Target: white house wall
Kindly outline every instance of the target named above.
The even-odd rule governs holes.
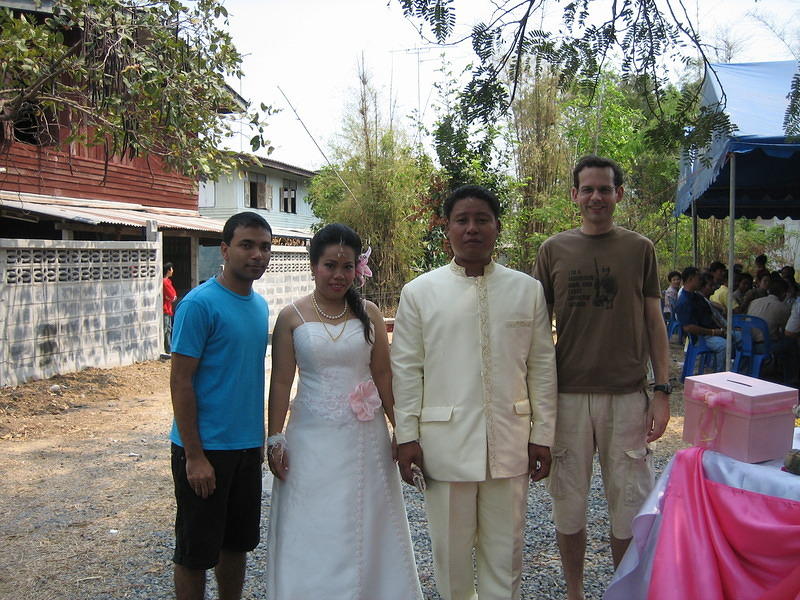
[[[800,272],[800,221],[791,219],[780,219],[776,218],[768,219],[764,219],[758,218],[755,223],[765,228],[779,226],[783,226],[785,234],[785,240],[783,249],[783,253],[788,260],[788,263],[794,267],[796,272]],[[781,264],[779,265],[769,265],[770,269],[780,268],[785,265]]]
[[[244,188],[243,179],[240,174],[228,176],[210,184],[201,186],[202,199],[199,208],[200,215],[225,221],[232,214],[244,209]]]
[[[0,381],[0,385],[11,385],[91,367],[110,367],[158,358],[163,342],[161,332],[161,258],[159,242],[103,242],[0,239]]]
[[[254,209],[249,207],[248,173],[241,171],[236,174],[222,178],[211,186],[201,186],[200,213],[204,216],[225,221],[233,214],[244,211],[252,211],[261,215],[274,227],[310,231],[313,224],[319,220],[314,216],[308,201],[309,180],[292,174],[270,169],[263,169],[252,173],[266,176],[266,185],[273,191],[268,202],[269,209]],[[281,212],[281,191],[284,179],[296,181],[296,213]],[[207,205],[213,201],[213,206]]]

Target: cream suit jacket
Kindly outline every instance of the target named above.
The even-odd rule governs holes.
[[[403,287],[395,322],[391,352],[397,443],[419,440],[423,449],[425,474],[439,481],[477,481],[518,476],[528,471],[528,442],[551,447],[554,438],[557,395],[556,367],[551,324],[541,284],[530,276],[490,262],[481,277],[469,277],[454,261],[450,264],[420,276]]]

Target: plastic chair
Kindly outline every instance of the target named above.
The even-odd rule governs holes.
[[[671,340],[675,333],[678,333],[680,342],[683,343],[685,338],[685,333],[680,323],[673,312],[670,319],[667,324],[668,340]]]
[[[713,361],[713,351],[707,346],[703,337],[699,336],[689,336],[688,344],[685,353],[683,367],[680,380],[682,383],[687,376],[703,373],[709,361]],[[698,361],[698,357],[700,359],[699,364],[699,373],[694,373],[695,366]]]
[[[750,375],[755,378],[759,378],[762,365],[765,359],[769,357],[771,353],[769,329],[767,323],[761,318],[748,315],[733,315],[733,328],[741,330],[741,350],[737,351],[734,359],[733,370],[738,373]],[[763,342],[756,342],[753,338],[752,329],[758,329],[762,334]],[[742,358],[748,358],[749,373],[745,372]],[[760,352],[755,351],[757,343],[759,347]]]

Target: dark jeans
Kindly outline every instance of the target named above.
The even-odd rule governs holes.
[[[800,382],[800,351],[796,339],[782,337],[777,340],[771,340],[771,351],[775,358],[782,373],[782,380],[785,385],[797,387]],[[763,343],[756,343],[753,348],[757,352],[763,352],[764,348]]]
[[[164,350],[166,354],[171,354],[171,341],[173,321],[173,316],[165,314],[163,316],[164,340]]]

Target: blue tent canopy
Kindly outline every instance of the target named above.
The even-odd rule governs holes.
[[[729,212],[730,177],[728,153],[736,153],[735,194],[735,217],[800,218],[800,140],[783,136],[783,124],[792,78],[799,68],[796,61],[711,65],[716,74],[708,73],[701,90],[703,105],[723,110],[738,129],[731,135],[716,136],[708,150],[709,164],[705,165],[698,158],[693,161],[684,160],[681,165],[681,178],[676,199],[675,214],[690,213],[692,200],[696,200],[697,215],[702,218],[727,216]]]

